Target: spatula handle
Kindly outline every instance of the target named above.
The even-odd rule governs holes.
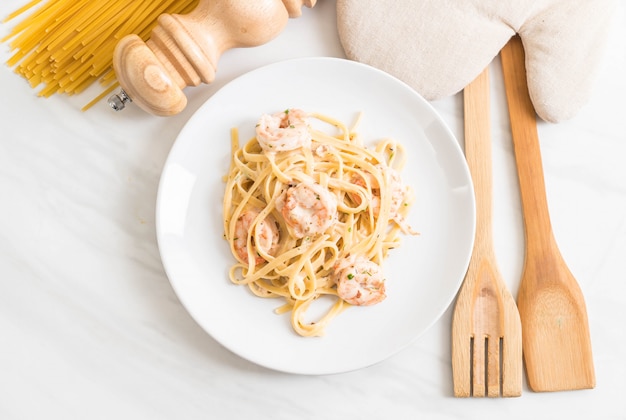
[[[525,56],[522,42],[519,36],[514,36],[501,51],[504,80],[514,147],[526,233],[527,245],[531,246],[548,244],[553,240],[545,187],[535,110],[528,91],[525,67]]]
[[[138,35],[129,35],[119,42],[114,53],[113,63],[117,78],[125,94],[136,104],[149,113],[165,116],[176,114],[186,107],[187,100],[182,88],[189,86],[196,86],[201,83],[211,83],[215,77],[218,59],[229,48],[257,46],[266,43],[281,32],[289,17],[300,16],[302,6],[313,7],[317,0],[200,0],[199,4],[191,13],[184,15],[163,14],[158,19],[158,24],[153,31],[149,40],[145,43]]]

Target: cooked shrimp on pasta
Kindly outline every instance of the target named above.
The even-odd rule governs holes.
[[[356,123],[352,128],[326,115],[309,113],[299,109],[288,109],[284,111],[261,115],[255,128],[256,136],[240,146],[237,129],[232,132],[232,159],[227,176],[223,209],[225,237],[236,261],[229,271],[230,280],[235,284],[246,285],[256,296],[283,300],[276,313],[290,313],[291,325],[296,333],[303,336],[321,336],[333,318],[350,306],[372,306],[385,300],[386,294],[383,266],[390,250],[399,246],[401,234],[418,234],[407,224],[406,217],[413,200],[412,190],[401,181],[401,173],[406,157],[401,144],[389,139],[382,140],[372,149],[365,147],[356,130]],[[311,319],[311,306],[317,299],[329,299],[330,303],[323,313]]]

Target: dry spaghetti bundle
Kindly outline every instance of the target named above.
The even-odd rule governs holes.
[[[28,80],[33,88],[41,86],[38,95],[48,97],[56,93],[71,95],[81,93],[98,79],[105,90],[83,108],[88,108],[118,87],[112,64],[113,51],[118,41],[126,35],[135,34],[147,41],[158,17],[163,13],[187,14],[196,7],[199,0],[157,0],[153,1],[137,0],[49,0],[44,4],[42,0],[33,0],[5,18],[4,23],[38,6],[35,10],[14,26],[11,32],[1,42],[10,41],[9,45],[14,53],[6,63]]]

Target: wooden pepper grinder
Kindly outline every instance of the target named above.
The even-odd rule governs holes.
[[[229,48],[258,46],[268,42],[279,34],[287,24],[288,18],[301,16],[302,5],[312,9],[317,0],[200,0],[198,6],[187,15],[163,14],[158,19],[158,23],[146,43],[138,35],[128,35],[120,40],[114,52],[113,65],[122,90],[109,98],[109,105],[116,110],[122,110],[127,102],[132,101],[147,112],[162,116],[169,116],[181,112],[186,106],[187,100],[182,88],[214,81],[218,59]]]

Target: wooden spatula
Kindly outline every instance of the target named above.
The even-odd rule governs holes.
[[[501,50],[501,55],[519,182],[525,229],[526,253],[523,273],[517,300],[523,331],[523,352],[529,387],[535,391],[553,391],[592,388],[596,385],[586,307],[583,296],[578,284],[565,263],[554,238],[549,217],[535,113],[527,88],[524,49],[520,38],[516,36]]]
[[[491,152],[489,84],[488,70],[486,69],[464,89],[465,153],[474,184],[477,212],[476,236],[468,270],[456,302],[452,326],[452,358],[454,395],[458,397],[512,397],[521,395],[523,366],[520,317],[513,298],[502,279],[497,267],[493,246],[491,218],[492,208]]]

